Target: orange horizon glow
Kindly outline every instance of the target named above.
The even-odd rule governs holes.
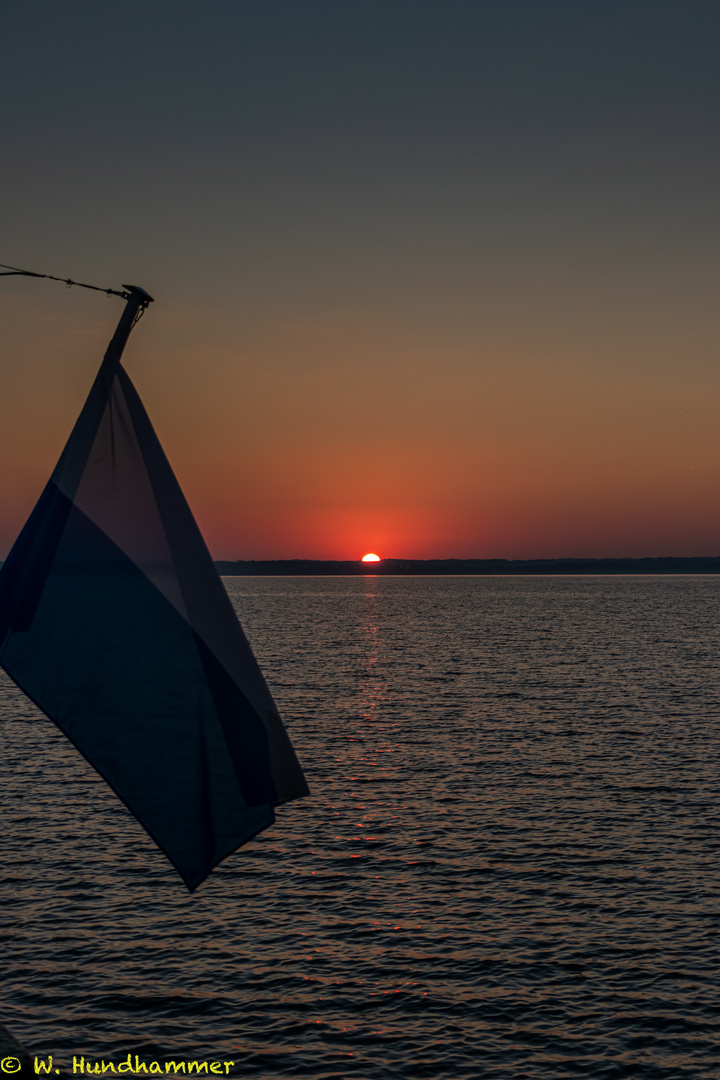
[[[503,346],[476,335],[472,342],[449,340],[441,351],[410,327],[402,331],[349,314],[255,329],[241,340],[231,319],[218,326],[212,350],[204,341],[211,313],[201,311],[191,326],[182,312],[157,306],[133,333],[124,360],[214,559],[357,560],[357,536],[396,559],[622,557],[715,555],[720,545],[720,444],[716,421],[720,372],[703,357],[713,355],[711,338],[699,336],[692,362],[677,366],[678,342],[649,339],[634,359],[615,342],[582,340],[572,364],[567,345],[551,355],[528,340]],[[96,309],[96,298],[62,290],[59,294],[0,295],[3,355],[7,357],[0,413],[0,559],[4,559],[47,482],[83,404],[116,321],[117,307]],[[301,354],[304,364],[287,369],[285,358]],[[334,374],[338,355],[343,355],[342,378]],[[266,437],[270,416],[275,436]],[[207,365],[196,363],[204,348]]]

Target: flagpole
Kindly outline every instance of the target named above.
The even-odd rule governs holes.
[[[118,296],[126,301],[126,306],[106,352],[104,360],[111,364],[119,362],[131,330],[154,298],[139,286],[123,284],[121,291],[110,288],[104,288],[89,284],[31,271],[10,266],[6,264],[0,264],[0,276],[26,276],[64,282],[69,288],[75,286],[105,293],[109,296]]]
[[[126,300],[126,306],[120,318],[118,325],[105,353],[104,362],[110,366],[117,364],[120,360],[131,331],[153,299],[145,290],[137,286],[123,285],[125,293],[121,294]]]

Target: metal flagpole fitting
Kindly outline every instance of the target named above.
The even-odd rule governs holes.
[[[143,288],[131,285],[123,285],[125,292],[121,294],[126,300],[126,305],[114,334],[108,346],[104,359],[109,363],[119,363],[121,356],[131,331],[153,299]]]

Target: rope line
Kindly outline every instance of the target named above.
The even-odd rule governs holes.
[[[48,279],[65,283],[69,289],[74,285],[96,291],[104,292],[108,296],[114,295],[122,298],[126,300],[130,297],[130,293],[109,288],[104,288],[75,281],[71,279],[65,279],[51,275],[24,270],[3,264],[0,265],[4,272],[0,272],[0,276],[13,276],[17,275]]]

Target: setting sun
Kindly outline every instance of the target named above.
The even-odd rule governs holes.
[[[363,556],[362,561],[363,563],[377,562],[381,561],[379,556],[375,554],[370,553]]]

